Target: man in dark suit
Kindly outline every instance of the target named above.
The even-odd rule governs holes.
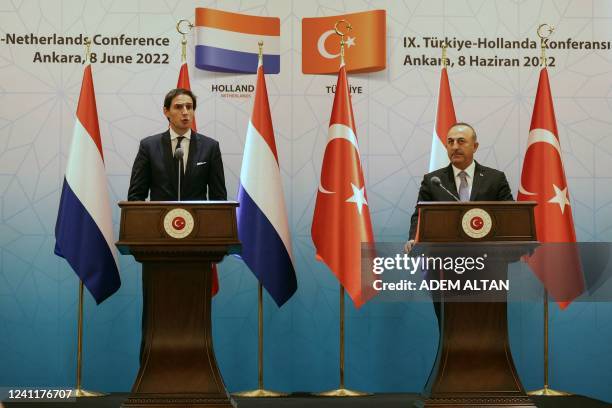
[[[178,88],[169,91],[164,100],[163,112],[169,123],[169,129],[162,133],[147,137],[141,141],[133,166],[128,193],[128,201],[145,200],[148,196],[151,201],[178,201],[178,182],[179,166],[181,166],[181,200],[227,200],[223,166],[219,145],[216,140],[192,131],[195,110],[197,105],[196,97],[190,90]],[[147,275],[143,274],[143,305],[146,301],[148,280]],[[183,150],[183,160],[179,162],[173,155],[178,146]],[[142,334],[146,332],[146,317],[143,309],[142,324]],[[144,336],[141,340],[140,359],[144,357]]]
[[[512,193],[504,173],[498,170],[481,165],[475,161],[473,157],[479,146],[475,131],[469,124],[460,122],[452,126],[449,130],[446,143],[447,153],[451,163],[447,166],[427,174],[423,178],[420,188],[417,202],[424,201],[454,201],[458,199],[462,201],[513,201]],[[406,253],[411,251],[416,234],[418,219],[418,212],[416,207],[411,219],[409,238],[405,245]],[[439,179],[441,185],[437,185],[431,181],[435,176]]]
[[[417,201],[467,201],[513,201],[512,193],[504,173],[498,170],[483,166],[476,162],[473,157],[479,146],[476,133],[472,126],[466,123],[461,122],[453,125],[449,130],[446,142],[447,153],[451,163],[447,166],[427,174],[423,177]],[[418,220],[418,211],[416,207],[411,219],[409,237],[404,248],[406,252],[410,252],[415,242]],[[440,333],[442,339],[442,329],[443,303],[439,301],[439,293],[433,291],[431,295]],[[437,368],[440,363],[440,344],[439,342],[437,355],[424,391],[425,395],[429,395]],[[428,271],[426,275],[430,275],[435,279],[436,271]],[[439,186],[431,180],[436,177],[440,180]]]
[[[179,162],[173,157],[177,147],[181,147],[184,153],[181,184],[181,200],[227,200],[227,194],[225,184],[223,166],[219,144],[216,140],[192,131],[192,127],[197,100],[194,94],[189,90],[178,88],[170,91],[165,97],[163,111],[169,122],[169,129],[162,133],[142,139],[133,165],[128,194],[128,201],[144,200],[148,197],[153,201],[178,200],[178,182]]]

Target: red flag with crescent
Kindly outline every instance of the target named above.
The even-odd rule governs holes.
[[[361,276],[369,276],[365,267],[366,273],[362,274],[362,243],[374,244],[374,240],[364,180],[346,72],[346,68],[343,64],[339,71],[334,101],[329,126],[327,143],[324,155],[311,232],[316,251],[317,260],[324,262],[336,276],[353,301],[356,307],[363,305],[373,294],[368,283],[363,280]]]
[[[518,197],[518,201],[536,201],[535,214],[537,237],[542,244],[526,261],[561,308],[567,307],[571,301],[585,291],[579,254],[576,245],[576,238],[567,182],[563,165],[562,154],[547,70],[543,68],[540,73],[538,86],[521,177]]]
[[[429,172],[439,169],[448,165],[449,161],[446,149],[446,142],[448,132],[453,125],[457,123],[451,91],[446,67],[443,67],[441,71],[436,120],[433,133],[430,157]]]
[[[386,68],[386,10],[379,9],[341,15],[318,17],[307,17],[302,19],[302,73],[307,74],[336,74],[338,67],[338,59],[340,55],[340,43],[336,34],[335,25],[339,20],[344,20],[351,25],[352,29],[345,32],[346,55],[350,57],[346,60],[346,70],[350,73],[376,72]],[[344,25],[340,28],[344,31]]]

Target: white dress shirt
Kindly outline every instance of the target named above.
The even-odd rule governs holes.
[[[475,161],[473,160],[471,164],[464,170],[467,175],[468,191],[470,198],[471,194],[474,176],[475,170]],[[459,192],[459,188],[461,183],[461,179],[459,174],[462,170],[452,165],[457,192]]]
[[[185,134],[181,135],[177,134],[170,126],[169,130],[170,132],[172,153],[174,154],[178,141],[177,139],[179,136],[183,136],[186,138],[182,140],[181,145],[184,153],[183,160],[183,170],[186,171],[186,168],[189,151],[190,141],[192,131],[190,128]]]

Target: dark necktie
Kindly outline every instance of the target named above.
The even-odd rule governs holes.
[[[180,176],[182,181],[184,177],[184,169],[185,151],[183,154],[182,164],[181,162],[180,171],[181,175]],[[182,141],[186,138],[184,136],[180,136],[178,137],[177,138],[177,144],[175,150],[182,146],[181,145]]]

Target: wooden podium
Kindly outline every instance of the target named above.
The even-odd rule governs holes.
[[[227,253],[240,251],[240,243],[238,239],[236,219],[237,202],[120,202],[121,212],[120,237],[116,245],[122,254],[130,254],[143,264],[143,347],[140,367],[129,397],[123,407],[232,407],[232,401],[226,390],[216,361],[212,344],[211,321],[211,262],[219,262]]]
[[[436,307],[441,330],[438,354],[425,391],[425,407],[536,407],[524,391],[514,365],[508,339],[506,298],[504,292],[502,300],[473,302],[464,299],[460,302],[442,300]],[[430,202],[418,204],[419,212],[418,242],[430,246],[431,250],[428,255],[454,256],[487,252],[491,255],[484,271],[488,279],[507,279],[507,263],[516,261],[537,244],[533,209],[536,203],[532,202]]]

